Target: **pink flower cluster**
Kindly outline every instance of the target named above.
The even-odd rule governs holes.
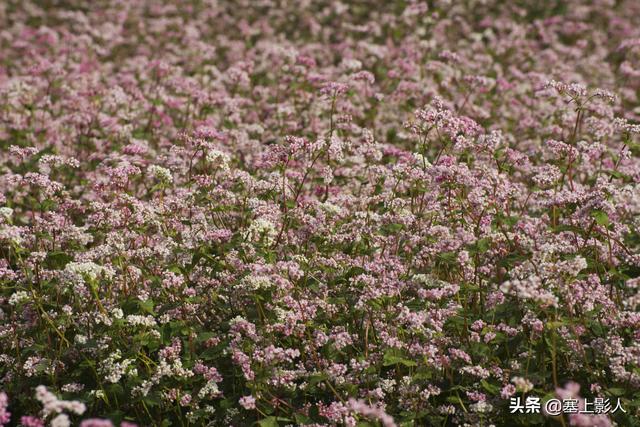
[[[44,426],[217,425],[469,425],[633,425],[640,416],[640,84],[640,2],[633,0],[475,1],[381,1],[370,4],[349,1],[77,0],[54,1],[0,0],[0,420],[0,425]],[[593,415],[510,414],[508,401],[579,392],[583,399],[619,399],[625,411]]]

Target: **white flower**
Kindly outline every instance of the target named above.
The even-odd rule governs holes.
[[[275,225],[271,222],[262,218],[260,218],[253,221],[246,233],[245,236],[248,240],[255,241],[259,240],[263,237],[265,244],[270,245],[274,243],[278,233]]]
[[[333,204],[329,202],[325,202],[320,205],[323,210],[327,213],[331,214],[332,215],[340,215],[344,212],[340,206]]]
[[[258,276],[250,275],[243,278],[240,284],[243,289],[254,291],[260,289],[267,289],[273,286],[272,282],[269,277],[265,276]]]
[[[350,71],[357,71],[361,69],[363,64],[359,61],[355,59],[343,59],[341,65],[346,69]]]
[[[201,399],[205,399],[205,397],[211,397],[209,398],[217,397],[220,393],[220,391],[216,383],[212,380],[211,380],[207,382],[207,383],[198,393],[198,397]]]
[[[13,293],[9,299],[9,301],[8,301],[10,305],[17,305],[29,299],[29,295],[28,292],[24,291],[18,291],[14,293]]]
[[[54,418],[51,422],[50,426],[53,427],[69,427],[71,424],[69,417],[65,414],[60,414]]]
[[[138,375],[137,369],[132,366],[135,364],[135,359],[127,359],[117,362],[122,358],[120,350],[116,350],[103,361],[100,368],[100,373],[105,374],[105,380],[112,383],[116,383],[119,382],[123,375],[136,376]]]
[[[112,314],[115,319],[122,319],[124,315],[123,310],[119,308],[115,308],[112,310]]]
[[[481,401],[474,404],[470,405],[470,407],[473,412],[482,413],[486,413],[490,412],[493,408],[493,406],[485,401]]]
[[[0,207],[0,217],[3,217],[8,220],[12,215],[14,210],[8,207]]]
[[[152,316],[132,315],[128,315],[126,319],[128,323],[134,326],[138,326],[140,325],[150,327],[156,326],[156,322],[154,318]]]
[[[96,279],[102,274],[109,278],[113,276],[114,272],[110,269],[96,264],[90,261],[88,262],[69,262],[65,267],[65,271],[75,275],[83,277],[87,277],[92,280]]]
[[[83,384],[75,383],[70,383],[63,385],[61,388],[62,391],[69,393],[75,393],[83,390],[84,389],[84,385]]]
[[[60,400],[43,385],[39,385],[36,389],[36,397],[43,405],[43,414],[45,417],[51,414],[56,413],[60,414],[61,412],[66,411],[72,412],[78,415],[82,415],[86,410],[84,403],[77,401],[70,401]],[[59,425],[65,425],[64,423]],[[52,420],[52,425],[54,425]]]
[[[428,168],[432,166],[430,162],[420,153],[415,152],[414,151],[413,156],[418,164],[419,165]]]
[[[518,392],[526,393],[533,389],[533,384],[528,380],[521,377],[513,377],[511,381],[516,387],[516,388]]]
[[[170,184],[174,181],[171,173],[169,169],[160,166],[154,165],[150,165],[148,170],[154,177],[160,181],[165,184]]]
[[[217,150],[212,150],[207,153],[206,157],[207,161],[215,167],[219,168],[225,171],[229,169],[230,157],[225,153],[221,151]]]

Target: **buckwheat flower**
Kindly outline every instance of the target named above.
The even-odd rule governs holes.
[[[86,411],[86,407],[84,403],[77,401],[71,401],[59,400],[53,393],[49,392],[45,386],[41,385],[36,388],[36,399],[43,404],[43,414],[47,416],[54,413],[60,413],[63,411],[68,411],[78,415],[82,415]]]
[[[245,238],[251,241],[258,241],[262,239],[266,245],[270,245],[274,243],[277,236],[278,232],[275,225],[271,222],[267,220],[262,218],[258,218],[252,222],[245,234]]]
[[[113,277],[114,273],[110,268],[106,268],[102,266],[96,264],[90,261],[86,262],[69,262],[65,267],[65,271],[78,276],[82,277],[86,277],[93,280],[97,279],[100,275],[104,274],[108,278]]]
[[[141,315],[127,315],[126,320],[130,325],[137,326],[153,327],[157,324],[155,319],[150,315],[145,316]]]
[[[348,406],[352,411],[364,416],[372,418],[380,421],[383,427],[396,427],[397,425],[392,417],[386,413],[382,407],[371,406],[366,403],[362,400],[356,400],[352,398],[348,400]]]
[[[198,393],[198,397],[201,399],[210,398],[215,398],[221,395],[221,391],[219,389],[217,383],[213,380],[209,380],[205,385]]]
[[[397,383],[395,379],[384,379],[380,381],[380,382],[382,389],[387,393],[392,393],[394,390]]]
[[[107,419],[103,419],[91,418],[93,419],[88,419],[84,420],[80,423],[80,427],[114,427],[113,423],[109,420]]]
[[[268,289],[274,286],[273,282],[271,280],[268,276],[250,275],[243,278],[240,284],[242,288],[251,291],[262,289]]]
[[[82,384],[78,383],[70,383],[63,385],[61,388],[62,391],[69,393],[75,393],[80,391],[84,389],[86,387]]]
[[[24,240],[23,234],[26,230],[24,228],[15,226],[5,226],[0,228],[0,241],[4,240],[16,245],[21,245]]]
[[[492,332],[487,332],[484,337],[483,340],[485,343],[488,343],[496,337],[496,333]]]
[[[25,376],[30,377],[34,376],[36,374],[38,367],[41,363],[43,359],[37,356],[29,356],[22,366]]]
[[[70,419],[68,415],[67,415],[63,413],[56,416],[56,417],[51,420],[50,426],[53,427],[70,427],[71,425]]]
[[[600,98],[612,104],[615,103],[616,99],[617,99],[616,95],[609,91],[604,89],[598,88],[593,91],[593,92],[592,96]]]
[[[5,220],[9,220],[13,214],[13,209],[12,209],[8,207],[0,207],[0,217],[4,218]]]
[[[184,283],[184,277],[175,273],[171,271],[165,271],[163,274],[162,286],[166,289],[177,288],[181,287]]]
[[[567,94],[573,98],[583,97],[587,95],[587,89],[584,85],[576,83],[566,84],[567,83],[558,82],[554,80],[550,80],[545,83],[544,88],[552,88],[556,90],[560,94]]]
[[[173,177],[169,169],[156,165],[150,165],[147,170],[157,179],[162,183],[167,185],[173,183]]]
[[[503,399],[507,399],[512,396],[516,393],[516,387],[512,384],[506,384],[502,389],[500,394]]]
[[[510,380],[515,386],[517,391],[519,392],[526,393],[532,390],[534,386],[533,385],[530,381],[521,377],[514,377]]]
[[[181,397],[179,404],[184,407],[184,406],[188,406],[191,402],[192,401],[192,397],[190,394],[186,394]]]
[[[556,395],[560,400],[577,399],[577,413],[573,413],[569,414],[569,423],[571,426],[584,427],[611,427],[614,425],[606,414],[607,413],[583,413],[586,409],[585,399],[580,396],[580,385],[572,381],[568,381],[563,388],[556,388]]]
[[[29,293],[26,291],[17,291],[13,293],[9,299],[8,303],[13,306],[18,305],[28,300],[29,300]]]
[[[425,156],[420,153],[415,152],[414,151],[413,156],[418,165],[425,168],[430,168],[432,165]]]
[[[345,84],[336,82],[326,82],[322,87],[320,91],[321,95],[336,96],[343,95],[349,90],[349,86]]]
[[[119,382],[123,375],[127,374],[134,377],[137,376],[137,371],[133,366],[135,363],[135,359],[126,359],[119,361],[122,358],[120,350],[116,350],[103,360],[98,371],[104,375],[106,381],[113,383]]]
[[[256,400],[253,396],[249,395],[250,396],[244,396],[239,399],[239,403],[243,408],[247,410],[251,410],[256,409]]]
[[[2,426],[9,423],[11,418],[11,413],[7,410],[8,404],[8,397],[6,393],[2,392],[0,392],[0,426]]]
[[[359,61],[355,59],[350,59],[344,58],[342,61],[341,66],[345,69],[349,71],[357,71],[361,69],[363,64]]]
[[[487,413],[492,411],[493,407],[491,404],[485,401],[480,401],[478,402],[470,405],[471,412],[472,411],[478,413]]]
[[[111,312],[113,317],[116,319],[121,319],[124,317],[124,313],[122,309],[118,308],[114,308]]]
[[[485,379],[489,377],[491,373],[490,372],[490,371],[480,366],[465,366],[461,368],[460,367],[459,372],[475,376],[479,378]]]
[[[343,210],[341,207],[330,202],[325,202],[320,205],[320,206],[324,212],[325,212],[330,215],[339,215],[343,214]]]
[[[221,151],[217,150],[211,150],[207,152],[206,158],[209,163],[215,168],[221,169],[221,170],[225,171],[229,170],[229,166],[230,158],[227,154]]]
[[[545,188],[553,184],[560,179],[561,175],[562,175],[560,170],[557,166],[553,165],[544,165],[536,168],[537,174],[533,178],[534,182],[541,187]]]
[[[20,424],[24,427],[43,427],[46,425],[45,424],[43,420],[37,417],[33,416],[22,416],[20,420]]]
[[[455,414],[456,411],[455,406],[451,405],[442,405],[438,407],[438,411],[440,414],[447,415],[451,415]]]

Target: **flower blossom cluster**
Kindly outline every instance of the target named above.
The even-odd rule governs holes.
[[[640,412],[640,6],[638,0],[467,1],[346,1],[190,0],[64,1],[2,0],[0,10],[0,425],[101,427],[142,425],[317,426],[637,425]],[[548,400],[553,395],[586,401],[618,400],[624,411],[594,414],[509,413],[510,399]]]

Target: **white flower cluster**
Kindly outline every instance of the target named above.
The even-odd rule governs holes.
[[[114,273],[112,269],[101,266],[94,263],[90,261],[86,262],[69,262],[65,267],[65,271],[79,277],[87,277],[92,280],[97,279],[100,275],[104,274],[108,278],[113,277]]]
[[[547,306],[552,306],[557,307],[558,303],[557,297],[549,290],[543,288],[542,280],[536,275],[530,275],[529,277],[522,279],[514,279],[504,282],[500,287],[500,289],[503,293],[515,296],[521,299],[538,301]]]
[[[28,292],[24,291],[16,291],[16,292],[12,294],[8,301],[10,305],[17,305],[29,299],[29,295]]]
[[[165,184],[170,184],[174,181],[171,173],[169,169],[160,166],[154,165],[150,165],[148,170],[154,177],[160,181]]]
[[[262,238],[264,238],[264,244],[270,245],[274,243],[278,233],[275,225],[271,222],[262,218],[260,218],[253,221],[246,233],[245,238],[252,241],[258,241]]]
[[[128,315],[126,318],[127,323],[134,326],[142,326],[153,327],[157,324],[155,319],[150,315],[145,316],[141,315]]]
[[[229,166],[230,158],[227,154],[221,151],[215,149],[208,152],[206,156],[207,161],[215,167],[225,171],[229,170]]]
[[[470,406],[471,411],[478,413],[486,413],[490,412],[493,408],[493,406],[492,405],[485,401],[480,401],[471,405]]]
[[[521,377],[513,377],[511,381],[516,387],[516,390],[519,392],[526,393],[532,390],[534,386],[533,385],[530,381]]]
[[[269,277],[260,275],[248,275],[241,280],[240,284],[241,288],[246,290],[253,291],[260,289],[265,289],[272,288],[273,284]]]
[[[205,385],[198,393],[198,397],[201,399],[210,398],[214,398],[220,395],[221,393],[216,382],[212,380],[209,380]]]
[[[172,365],[168,364],[166,360],[162,358],[153,376],[148,380],[143,381],[141,385],[135,386],[132,390],[132,395],[136,396],[147,396],[153,386],[159,383],[163,377],[172,377],[183,379],[192,377],[194,375],[193,371],[184,368],[180,359],[174,360]]]
[[[0,207],[0,217],[1,217],[7,220],[11,217],[13,213],[13,209],[12,209],[8,207]]]
[[[77,401],[70,401],[60,400],[43,385],[39,385],[36,389],[36,399],[43,404],[43,408],[42,412],[45,417],[51,414],[55,413],[59,414],[65,411],[71,412],[78,415],[82,415],[86,411],[86,407],[84,403]]]
[[[423,154],[414,151],[413,156],[419,166],[421,166],[425,168],[430,168],[432,165]]]
[[[100,373],[105,374],[105,380],[114,383],[119,382],[122,376],[126,374],[131,377],[136,377],[138,373],[136,368],[131,366],[135,364],[135,359],[125,359],[119,362],[122,357],[120,350],[117,350],[110,355],[101,363]]]
[[[83,384],[77,383],[70,383],[63,385],[61,388],[62,391],[69,393],[75,393],[79,392],[83,390],[85,386]]]
[[[331,215],[342,215],[343,213],[343,209],[339,206],[329,202],[325,202],[321,204],[320,205],[321,209],[327,213]]]
[[[27,358],[22,367],[22,368],[24,372],[25,376],[30,377],[34,376],[36,374],[37,370],[40,365],[42,361],[42,359],[36,356],[32,356],[28,358]]]

